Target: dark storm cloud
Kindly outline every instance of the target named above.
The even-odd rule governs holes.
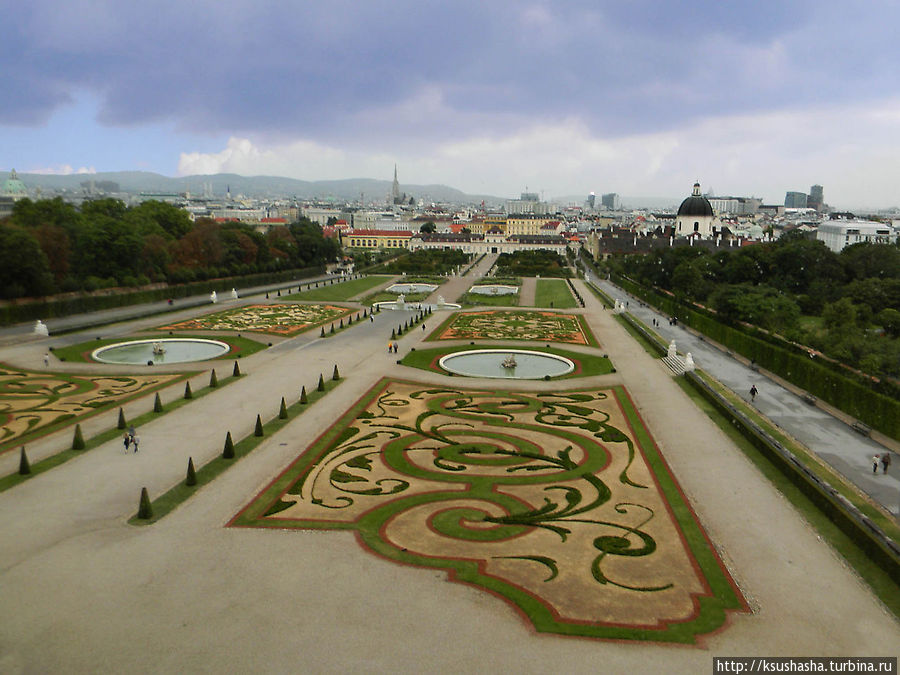
[[[407,2],[84,2],[60,3],[36,1],[8,10],[9,30],[0,49],[7,85],[0,89],[0,124],[39,124],[82,89],[100,97],[102,124],[135,125],[164,120],[190,131],[331,139],[413,135],[439,139],[465,134],[505,131],[530,123],[576,116],[597,133],[618,135],[670,128],[698,118],[821,102],[830,98],[871,96],[895,86],[893,41],[886,39],[898,13],[891,4],[867,3],[847,14],[846,6],[819,2],[696,3],[644,2]]]

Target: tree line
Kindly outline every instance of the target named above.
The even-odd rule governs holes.
[[[172,284],[322,265],[337,258],[341,248],[337,240],[325,238],[319,225],[304,218],[287,226],[274,226],[264,235],[245,223],[233,222],[220,223],[206,217],[192,221],[187,212],[173,205],[151,200],[130,208],[117,199],[102,199],[85,202],[80,208],[56,198],[36,201],[24,199],[15,203],[12,215],[0,222],[0,297],[7,299],[22,297],[41,297],[59,292],[92,291],[100,288],[143,285],[161,282]]]
[[[726,323],[745,322],[776,333],[874,375],[900,377],[900,246],[889,244],[854,243],[835,254],[822,243],[797,233],[784,235],[775,242],[734,249],[711,251],[690,247],[659,249],[645,256],[630,256],[611,262],[616,270],[638,281],[670,291],[679,299],[698,303],[711,309]]]

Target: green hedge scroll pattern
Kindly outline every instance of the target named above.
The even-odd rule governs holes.
[[[377,554],[400,562],[448,570],[451,578],[480,586],[516,604],[540,631],[604,638],[694,642],[697,635],[721,628],[729,612],[747,607],[715,554],[640,421],[624,389],[531,393],[482,391],[386,380],[362,399],[232,521],[231,525],[356,531],[364,545]]]

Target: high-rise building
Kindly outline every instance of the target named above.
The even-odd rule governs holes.
[[[808,198],[806,193],[789,191],[786,194],[784,205],[787,208],[806,208]]]
[[[596,196],[595,193],[591,192],[588,197],[587,202],[589,208],[592,209],[595,207]]]
[[[601,198],[601,204],[606,208],[610,210],[618,210],[621,204],[619,196],[617,193],[610,193],[606,194],[603,194]]]
[[[824,201],[823,187],[820,184],[811,186],[809,195],[807,201],[807,207],[816,209],[816,211],[823,211]]]

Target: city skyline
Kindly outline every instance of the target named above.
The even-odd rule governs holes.
[[[678,9],[664,2],[456,3],[448,8],[417,3],[331,3],[329,7],[196,2],[186,6],[162,1],[149,16],[141,7],[113,3],[65,4],[39,0],[5,11],[10,34],[1,61],[10,81],[0,94],[0,171],[59,173],[147,170],[170,176],[224,172],[315,180],[388,177],[397,163],[401,183],[444,184],[468,193],[515,197],[526,188],[552,196],[612,192],[624,195],[671,197],[689,194],[694,179],[715,193],[758,197],[779,204],[789,191],[808,192],[813,184],[825,185],[825,201],[839,208],[897,207],[895,157],[900,148],[900,102],[891,29],[900,9],[886,2],[867,3],[851,12],[835,2],[758,3],[750,7],[700,1]]]

